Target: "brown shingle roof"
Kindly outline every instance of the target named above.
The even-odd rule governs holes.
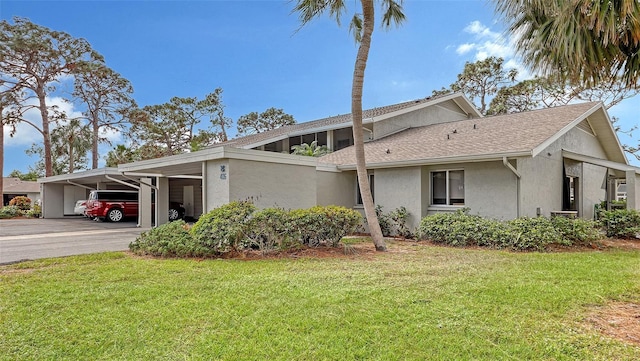
[[[23,181],[18,178],[8,177],[3,177],[3,193],[9,194],[16,193],[40,193],[40,187],[38,183],[34,181]]]
[[[529,152],[553,136],[570,123],[598,104],[597,102],[591,102],[513,114],[452,122],[409,129],[365,144],[366,164],[387,163],[406,161],[416,161],[452,157],[468,157],[523,152]],[[346,166],[355,165],[355,153],[353,147],[349,147],[321,157],[319,162]]]
[[[237,138],[221,143],[215,145],[215,147],[222,146],[230,146],[240,148],[272,139],[285,136],[292,133],[296,133],[307,130],[341,124],[347,126],[352,120],[350,113],[297,124],[286,126],[273,130]],[[386,114],[430,101],[438,97],[428,97],[420,99],[405,102],[386,106],[363,110],[363,119],[375,117]]]

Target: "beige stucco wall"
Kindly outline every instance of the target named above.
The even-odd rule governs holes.
[[[590,156],[603,159],[607,158],[606,154],[598,139],[594,136],[578,128],[574,128],[561,137],[559,140],[554,143],[550,149],[558,150],[558,148],[567,150],[572,152]]]
[[[442,123],[457,120],[467,119],[467,115],[458,108],[452,106],[436,105],[396,116],[392,118],[380,121],[374,124],[374,139],[379,139],[384,136],[409,127],[417,127],[426,125]]]
[[[562,149],[606,160],[606,155],[597,138],[579,129],[574,128],[554,142],[535,157],[518,159],[517,168],[522,175],[521,184],[521,216],[536,216],[536,209],[540,206],[542,215],[550,217],[550,212],[562,210],[563,162]],[[579,213],[582,218],[593,218],[593,205],[605,197],[605,192],[602,188],[602,182],[607,171],[603,168],[587,164],[583,164],[579,188]]]
[[[580,217],[587,219],[594,219],[594,206],[602,201],[606,200],[606,188],[607,168],[585,163],[583,163],[582,171],[583,171],[580,184],[583,188],[579,189],[580,195],[579,205],[580,209]]]
[[[229,191],[229,200],[251,200],[258,208],[279,207],[286,209],[308,208],[316,205],[316,195],[317,183],[315,166],[303,165],[294,165],[234,159],[229,159],[227,168]]]
[[[521,211],[520,215],[527,217],[535,217],[539,207],[540,215],[549,217],[551,211],[558,211],[562,209],[563,159],[560,151],[554,151],[547,154],[546,152],[533,158],[528,157],[517,159],[517,170],[522,176],[520,182]]]
[[[211,160],[206,162],[204,179],[206,191],[206,208],[202,213],[207,213],[213,209],[228,203],[230,202],[229,193],[229,159],[223,159],[221,160]],[[224,166],[224,172],[222,171]]]
[[[42,214],[43,218],[64,218],[64,184],[54,184],[46,183],[42,185]]]
[[[408,223],[411,228],[418,227],[422,213],[422,172],[420,167],[403,168],[375,169],[374,174],[375,191],[374,189],[375,204],[381,205],[384,213],[388,213],[400,207],[404,206],[409,213]]]
[[[356,198],[356,176],[355,172],[340,172],[322,171],[318,170],[316,173],[317,177],[317,205],[325,206],[328,205],[334,205],[352,208],[355,206]]]
[[[430,182],[430,173],[434,171],[455,170],[464,170],[465,184],[465,205],[471,214],[478,214],[488,218],[501,219],[512,219],[517,217],[517,178],[501,161],[443,165],[439,166],[426,166],[422,168],[423,187],[422,198],[423,210],[426,210],[426,214],[432,214],[438,212],[451,212],[463,207],[455,206],[431,205]]]

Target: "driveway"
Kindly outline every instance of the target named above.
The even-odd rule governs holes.
[[[64,219],[8,219],[0,220],[0,264],[12,263],[27,260],[111,251],[118,251],[127,250],[129,244],[145,229],[137,228],[135,221],[114,223],[93,221],[82,218],[68,218]]]

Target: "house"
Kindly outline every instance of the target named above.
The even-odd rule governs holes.
[[[3,192],[2,206],[9,205],[10,200],[18,196],[24,196],[30,198],[33,204],[40,201],[40,185],[34,181],[24,181],[15,177],[3,177],[3,185],[2,194]]]
[[[571,212],[585,218],[593,218],[595,204],[616,198],[616,185],[622,180],[627,184],[627,206],[634,209],[638,203],[637,180],[640,169],[629,165],[604,107],[600,102],[578,104],[494,117],[483,117],[468,99],[461,94],[451,94],[366,110],[363,116],[366,160],[375,201],[388,212],[403,205],[411,213],[410,224],[416,227],[421,217],[437,212],[448,212],[467,207],[471,213],[499,219],[510,219],[522,216],[550,215],[554,212]],[[96,170],[40,179],[44,189],[43,217],[62,217],[61,203],[66,194],[79,190],[130,187],[140,189],[140,201],[150,207],[140,207],[139,225],[151,225],[151,193],[157,194],[156,220],[164,224],[167,201],[180,201],[194,217],[233,200],[251,200],[259,207],[305,208],[316,205],[339,205],[361,210],[357,185],[350,114],[294,125],[236,139],[196,152],[120,165],[116,168]],[[319,159],[288,154],[291,146],[313,141],[328,146],[333,152]]]

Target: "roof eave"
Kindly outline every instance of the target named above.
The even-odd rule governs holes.
[[[505,158],[526,157],[531,157],[532,155],[530,151],[521,151],[517,152],[494,153],[475,155],[443,157],[423,159],[408,160],[404,160],[384,162],[367,163],[367,169],[408,167],[416,166],[435,165],[461,163],[478,162],[497,161],[501,161]],[[345,164],[343,165],[337,165],[337,169],[345,171],[357,169],[356,168],[355,164]]]

